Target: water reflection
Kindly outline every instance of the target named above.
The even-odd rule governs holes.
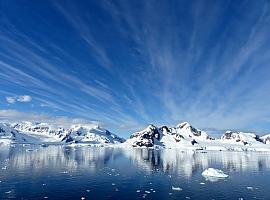
[[[270,154],[265,153],[247,152],[213,152],[209,153],[195,152],[182,152],[178,150],[169,149],[161,150],[133,149],[81,147],[79,148],[57,146],[50,146],[46,148],[40,147],[1,147],[0,152],[0,166],[2,170],[8,169],[19,170],[27,169],[31,168],[32,171],[37,171],[50,168],[71,170],[75,171],[79,169],[92,170],[94,171],[98,169],[106,167],[107,163],[111,161],[115,162],[117,166],[119,159],[128,159],[139,169],[153,174],[156,171],[160,171],[173,174],[178,174],[186,177],[190,177],[195,173],[209,167],[217,166],[228,171],[245,171],[249,170],[256,171],[261,171],[270,168]]]
[[[1,167],[5,167],[13,169],[25,169],[30,168],[37,171],[42,169],[55,168],[62,168],[70,170],[75,170],[79,168],[85,168],[91,170],[93,170],[104,167],[108,161],[115,159],[122,154],[117,149],[101,148],[78,148],[58,146],[50,146],[46,148],[33,146],[29,147],[17,147],[11,147],[1,148],[0,153],[0,159]]]
[[[245,171],[249,170],[256,171],[260,171],[270,168],[270,153],[246,152],[192,152],[194,151],[187,152],[183,152],[176,149],[166,149],[158,151],[156,150],[139,149],[135,149],[130,151],[124,151],[125,155],[128,157],[139,166],[145,170],[152,171],[157,169],[166,172],[174,173],[182,175],[189,177],[194,173],[202,170],[209,167],[218,166],[229,171]]]

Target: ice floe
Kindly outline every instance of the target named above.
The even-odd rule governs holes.
[[[182,191],[182,188],[178,187],[176,187],[172,186],[172,190],[177,191]]]
[[[247,186],[249,187],[245,187],[249,190],[253,190],[253,187]]]
[[[202,176],[207,177],[223,178],[227,178],[229,176],[226,174],[221,170],[212,168],[209,168],[207,169],[202,172]]]

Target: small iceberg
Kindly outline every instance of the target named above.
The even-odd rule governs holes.
[[[202,172],[202,177],[203,175],[206,179],[212,181],[210,180],[215,180],[215,181],[221,178],[226,178],[229,176],[226,174],[221,170],[212,168],[209,168],[207,169]]]
[[[182,188],[178,187],[176,187],[172,186],[172,190],[177,191],[182,191]]]

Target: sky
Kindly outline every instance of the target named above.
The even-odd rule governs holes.
[[[159,125],[165,124],[173,126],[185,120],[197,128],[213,130],[235,129],[270,132],[270,1],[185,0],[166,1],[158,0],[109,0],[87,1],[56,0],[40,1],[18,0],[0,0],[0,120],[19,121],[46,121],[65,124],[80,123],[97,123],[125,137],[135,130],[139,130],[151,123]]]

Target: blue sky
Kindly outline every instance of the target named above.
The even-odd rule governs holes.
[[[263,131],[270,132],[270,1],[216,1],[212,0],[176,1],[133,1],[129,0],[109,1],[39,1],[16,0],[12,1],[0,1],[0,120],[42,120],[62,123],[85,122],[95,122],[126,136],[132,131],[140,129],[149,123],[174,125],[182,121],[188,121],[198,128],[237,129]]]

